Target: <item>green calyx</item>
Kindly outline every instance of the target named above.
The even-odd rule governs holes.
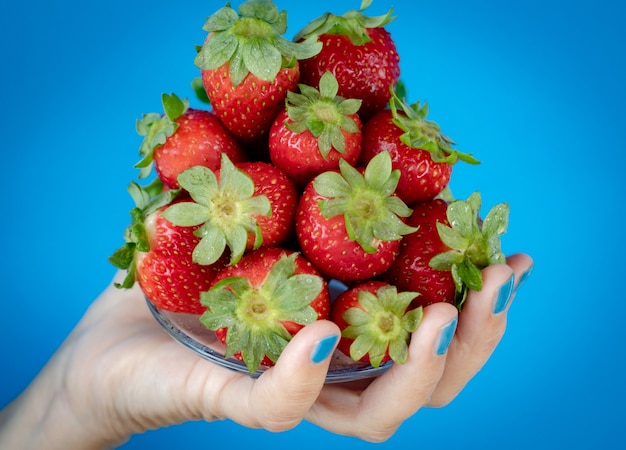
[[[203,166],[195,166],[180,173],[177,179],[181,187],[188,191],[193,201],[177,203],[164,210],[162,216],[176,226],[193,226],[202,225],[193,233],[202,239],[193,251],[192,259],[196,264],[209,265],[217,261],[228,247],[231,252],[230,263],[235,264],[243,255],[247,244],[248,236],[251,232],[255,237],[254,248],[258,248],[262,243],[262,233],[254,216],[260,215],[271,216],[271,206],[267,196],[254,196],[255,187],[251,178],[244,172],[236,168],[226,154],[222,154],[219,182],[213,171]]]
[[[411,301],[417,297],[418,293],[410,292],[404,292],[398,293],[394,285],[382,286],[377,290],[376,295],[364,290],[358,292],[358,300],[360,307],[353,307],[347,310],[342,317],[349,325],[342,332],[343,337],[354,339],[350,347],[350,357],[357,362],[366,355],[369,355],[370,364],[374,367],[379,367],[387,352],[393,361],[401,364],[406,362],[411,333],[417,330],[424,314],[421,306],[407,311]]]
[[[210,330],[227,328],[225,357],[230,357],[240,352],[248,370],[252,373],[256,371],[265,356],[275,362],[291,338],[290,333],[283,327],[283,322],[291,322],[303,325],[309,324],[317,320],[317,313],[310,304],[319,295],[323,288],[323,280],[320,276],[305,274],[296,274],[296,262],[297,252],[281,257],[272,267],[262,285],[258,287],[251,286],[247,278],[235,277],[224,279],[214,285],[209,291],[201,293],[200,300],[207,309],[200,318],[201,323]]]
[[[428,264],[434,269],[451,271],[453,276],[458,293],[462,295],[460,305],[464,299],[466,288],[479,292],[482,288],[482,276],[480,271],[489,265],[506,263],[505,255],[501,250],[501,237],[506,231],[508,224],[509,206],[506,202],[498,204],[491,209],[482,221],[480,217],[481,197],[479,193],[475,192],[466,201],[458,200],[452,201],[447,208],[447,218],[450,226],[437,222],[437,228],[441,239],[451,250],[444,252],[433,257]]]
[[[404,132],[399,139],[405,144],[412,148],[428,151],[435,162],[453,164],[460,160],[472,164],[479,164],[479,161],[470,154],[463,153],[453,148],[454,141],[441,132],[440,127],[434,122],[426,119],[428,112],[427,102],[420,106],[420,102],[409,105],[399,97],[395,90],[391,87],[392,94],[389,104],[393,117],[394,124]]]
[[[369,162],[363,174],[342,159],[340,163],[340,173],[329,171],[318,175],[313,181],[315,191],[326,199],[320,201],[320,210],[327,219],[343,214],[347,233],[350,239],[357,242],[367,253],[375,253],[380,241],[393,241],[401,239],[403,235],[414,232],[416,228],[406,225],[399,217],[409,217],[412,211],[407,205],[394,194],[400,175],[399,170],[392,170],[391,158],[388,152],[380,152]]]
[[[350,115],[356,114],[362,104],[361,100],[355,99],[345,99],[337,95],[339,86],[335,76],[327,70],[320,79],[319,90],[303,84],[299,85],[300,93],[288,92],[286,101],[288,118],[292,121],[286,124],[287,128],[297,134],[301,133],[307,130],[317,139],[319,151],[325,160],[332,148],[343,154],[345,150],[345,140],[342,130],[351,133],[358,133],[360,128]]]
[[[174,134],[177,128],[175,120],[184,114],[189,107],[187,99],[182,100],[174,94],[162,94],[162,101],[164,114],[154,113],[144,114],[141,119],[136,122],[136,129],[138,134],[144,137],[139,152],[142,158],[134,167],[140,169],[139,178],[146,178],[151,172],[153,164],[153,153],[156,148],[164,144],[167,139]]]
[[[208,18],[203,29],[212,34],[200,49],[195,60],[196,67],[205,70],[216,69],[228,63],[233,86],[238,86],[249,73],[265,81],[273,81],[282,68],[291,66],[297,60],[310,58],[321,51],[322,45],[315,36],[298,43],[287,40],[282,36],[287,30],[287,11],[280,12],[272,0],[248,0],[239,6],[238,12],[228,4]]]
[[[324,34],[339,35],[343,35],[348,37],[354,45],[362,45],[372,41],[367,32],[367,28],[378,28],[383,27],[394,20],[391,8],[385,15],[377,16],[367,16],[363,13],[371,4],[373,0],[363,0],[359,10],[350,10],[340,17],[329,12],[312,21],[306,26],[294,37],[294,42],[303,39],[309,39],[314,36],[319,36]]]
[[[128,190],[136,205],[130,210],[131,224],[126,228],[124,237],[125,243],[109,257],[109,261],[117,268],[128,271],[123,283],[114,283],[117,288],[132,288],[136,278],[136,252],[148,252],[150,248],[148,236],[144,222],[146,217],[171,202],[178,194],[180,190],[171,190],[163,191],[163,185],[158,178],[145,187],[133,182],[129,183]]]

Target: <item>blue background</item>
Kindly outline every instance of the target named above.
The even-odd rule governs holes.
[[[476,189],[483,193],[484,210],[503,200],[511,203],[511,222],[503,243],[506,252],[528,251],[536,261],[535,270],[510,311],[507,334],[489,362],[452,404],[442,409],[422,409],[387,442],[375,448],[419,447],[424,448],[615,448],[622,444],[625,394],[624,347],[624,239],[623,235],[625,90],[624,11],[623,2],[535,0],[521,2],[394,1],[397,18],[389,27],[402,57],[401,68],[411,101],[428,100],[432,118],[456,141],[460,150],[474,153],[483,163],[477,167],[455,166],[452,191],[463,199]],[[115,272],[106,258],[120,244],[131,204],[124,187],[135,177],[140,139],[133,126],[143,112],[161,111],[160,94],[168,91],[192,98],[189,81],[198,74],[193,64],[194,46],[202,42],[204,19],[225,3],[204,1],[169,2],[137,0],[88,3],[71,0],[52,2],[34,1],[15,2],[0,15],[0,112],[3,195],[2,219],[4,268],[0,276],[3,287],[0,406],[12,400],[37,373]],[[334,448],[364,449],[375,446],[352,438],[339,437],[306,423],[289,432],[276,434],[242,428],[228,421],[217,423],[189,423],[133,437],[123,449],[232,445],[255,442],[280,448],[299,441]],[[319,0],[312,2],[276,1],[279,8],[289,10],[289,38],[311,19],[329,10],[340,14],[360,3]],[[382,15],[392,3],[377,0],[368,12]]]

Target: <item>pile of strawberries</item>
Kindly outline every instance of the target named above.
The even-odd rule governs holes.
[[[455,162],[478,163],[477,159],[453,149],[454,143],[427,116],[427,104],[408,104],[400,78],[399,55],[386,25],[393,20],[391,12],[374,18],[364,14],[371,1],[364,0],[360,8],[339,16],[328,13],[312,21],[291,40],[284,39],[288,16],[269,0],[247,0],[235,10],[228,4],[206,20],[207,37],[194,62],[201,72],[194,82],[199,97],[208,101],[206,109],[195,109],[174,94],[162,96],[163,113],[144,114],[136,128],[142,137],[139,182],[131,182],[128,189],[135,202],[123,245],[109,260],[128,273],[120,288],[130,288],[136,281],[149,301],[162,310],[193,314],[225,344],[226,356],[243,360],[250,371],[274,364],[290,338],[307,324],[320,319],[332,319],[343,329],[339,349],[356,361],[365,361],[376,367],[386,361],[405,362],[411,333],[419,326],[423,307],[435,302],[449,302],[461,308],[469,289],[481,290],[481,268],[504,261],[499,241],[507,226],[508,205],[498,204],[482,219],[478,192],[465,201],[451,199],[447,188]],[[332,300],[328,283],[342,285],[342,292]]]

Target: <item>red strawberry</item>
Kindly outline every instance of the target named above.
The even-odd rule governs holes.
[[[481,202],[480,193],[474,193],[465,201],[456,200],[449,204],[439,198],[415,206],[412,214],[406,223],[419,229],[415,232],[404,237],[398,255],[387,272],[383,275],[383,279],[404,291],[419,292],[420,296],[415,299],[415,305],[424,306],[438,302],[448,302],[461,308],[466,296],[468,288],[478,292],[482,287],[482,276],[480,270],[492,264],[505,263],[505,257],[500,248],[500,236],[505,232],[508,221],[508,205],[504,203],[499,204],[492,208],[483,221],[478,217]]]
[[[162,99],[165,115],[156,113],[146,114],[137,124],[137,130],[144,138],[139,152],[143,157],[136,167],[142,169],[140,178],[144,178],[149,174],[154,163],[158,176],[168,188],[178,189],[177,176],[186,169],[194,166],[201,165],[214,170],[219,168],[222,153],[226,153],[233,162],[247,161],[248,157],[238,142],[215,115],[209,111],[189,108],[186,100],[182,101],[175,95],[163,94]]]
[[[263,246],[277,246],[285,243],[293,236],[294,232],[295,217],[298,200],[298,194],[294,184],[282,170],[268,163],[258,162],[238,163],[236,167],[246,173],[252,179],[255,188],[254,195],[267,197],[270,203],[271,211],[269,215],[259,214],[253,216],[259,226]],[[248,238],[247,248],[251,249],[254,245],[254,237],[251,233]]]
[[[400,73],[399,62],[400,58],[391,35],[384,27],[393,20],[390,10],[385,16],[369,17],[362,13],[372,2],[364,2],[359,11],[350,11],[342,16],[327,13],[311,22],[295,36],[294,40],[305,39],[317,35],[324,46],[320,52],[311,58],[301,61],[301,68],[300,82],[310,86],[319,86],[320,79],[326,71],[332,71],[339,83],[339,95],[346,98],[357,98],[363,101],[359,114],[364,123],[377,112],[386,107],[390,97],[390,88],[397,83]]]
[[[388,153],[381,153],[369,163],[363,174],[342,160],[340,164],[341,172],[331,171],[318,175],[305,189],[298,206],[296,221],[296,233],[303,255],[324,275],[346,282],[364,280],[380,274],[389,267],[396,255],[402,236],[415,230],[403,223],[401,218],[409,215],[411,211],[397,196],[393,195],[400,173],[391,170],[391,162]]]
[[[209,33],[196,58],[196,66],[200,68],[203,83],[208,97],[217,115],[236,137],[245,142],[257,141],[267,133],[279,111],[283,108],[287,91],[294,90],[299,80],[299,68],[298,61],[316,54],[321,48],[321,44],[314,38],[301,43],[290,42],[282,36],[287,30],[287,12],[280,12],[270,0],[249,0],[240,5],[238,12],[227,5],[208,18],[203,29]]]
[[[218,274],[211,289],[201,295],[201,302],[208,309],[200,318],[203,325],[211,330],[215,330],[218,337],[226,346],[225,356],[243,360],[251,374],[261,365],[270,366],[274,364],[290,339],[305,325],[329,316],[330,298],[327,284],[314,268],[299,254],[276,247],[269,247],[248,253],[235,265],[229,266]]]
[[[355,165],[361,150],[361,122],[357,112],[361,104],[361,100],[345,99],[337,96],[338,84],[332,73],[327,72],[321,77],[319,90],[302,84],[299,85],[300,93],[288,92],[286,108],[278,115],[270,131],[269,144],[269,152],[272,163],[283,170],[298,186],[303,186],[323,171],[339,169],[339,159],[344,158],[350,165]]]
[[[137,202],[137,207],[130,212],[134,222],[127,229],[126,237],[127,242],[111,256],[110,261],[117,267],[128,271],[126,278],[118,287],[129,288],[137,281],[148,300],[157,307],[168,311],[198,314],[204,312],[205,308],[200,302],[200,292],[209,289],[218,271],[225,266],[227,259],[222,259],[215,263],[207,266],[198,264],[192,261],[192,250],[201,239],[194,234],[196,228],[175,226],[163,217],[162,213],[176,193],[172,191],[162,192],[153,196],[149,189],[144,189],[132,182],[128,189]],[[184,197],[173,200],[175,204],[188,202],[189,198]]]
[[[291,236],[297,202],[297,194],[292,182],[278,169],[264,162],[242,163],[241,168],[235,167],[225,154],[218,173],[201,166],[196,166],[183,172],[178,178],[180,186],[186,190],[194,201],[172,205],[162,214],[171,222],[180,226],[199,227],[195,234],[202,238],[194,250],[194,261],[207,265],[216,262],[228,248],[231,254],[231,264],[237,262],[246,250],[266,246],[280,245]]]
[[[365,124],[363,130],[363,147],[359,163],[365,164],[378,153],[385,151],[389,152],[392,158],[394,168],[399,169],[401,174],[396,193],[410,206],[433,199],[448,185],[452,171],[452,165],[459,159],[474,164],[479,162],[469,155],[461,153],[451,147],[453,143],[448,137],[441,133],[439,126],[435,123],[426,119],[428,110],[427,105],[420,106],[419,102],[411,106],[407,105],[395,95],[390,102],[391,109],[381,111]],[[403,111],[397,109],[398,103]]]
[[[330,319],[337,324],[342,331],[342,336],[337,348],[354,360],[370,363],[374,367],[378,367],[383,363],[392,360],[398,363],[406,362],[408,355],[408,345],[411,335],[418,327],[422,318],[422,308],[411,307],[411,302],[419,294],[408,292],[398,293],[396,287],[381,281],[366,281],[340,294],[335,300],[332,306]]]

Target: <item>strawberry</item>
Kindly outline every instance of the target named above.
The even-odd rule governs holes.
[[[385,16],[369,17],[362,12],[371,4],[371,0],[364,0],[359,11],[349,11],[342,16],[327,13],[312,21],[295,36],[293,40],[309,39],[315,35],[324,46],[318,54],[301,62],[300,82],[310,86],[317,87],[324,73],[331,70],[339,82],[339,96],[360,99],[364,102],[358,112],[364,123],[377,112],[385,108],[390,98],[390,88],[397,83],[400,73],[399,62],[400,58],[391,35],[384,27],[393,20],[390,9]]]
[[[216,332],[217,337],[226,347],[225,356],[242,360],[252,374],[262,365],[269,366],[274,364],[290,339],[304,326],[317,320],[329,318],[330,298],[327,284],[312,266],[300,254],[276,247],[268,247],[248,253],[235,265],[229,266],[218,273],[210,290],[201,294],[201,302],[207,309],[199,319],[205,327]]]
[[[148,176],[154,166],[159,177],[167,188],[178,189],[177,176],[186,169],[200,164],[213,170],[219,168],[222,153],[226,153],[233,162],[247,161],[248,157],[238,142],[224,126],[214,113],[204,110],[189,108],[187,100],[183,101],[174,94],[163,94],[162,101],[165,114],[152,113],[146,114],[137,123],[137,132],[144,137],[140,149],[142,160],[135,166],[141,169],[140,178]]]
[[[321,45],[314,37],[301,43],[291,42],[282,36],[287,30],[287,16],[285,11],[280,12],[271,0],[248,0],[239,6],[238,12],[228,4],[208,18],[203,29],[209,33],[195,60],[196,66],[201,69],[201,76],[206,92],[215,112],[230,131],[243,142],[253,142],[265,136],[279,111],[283,108],[287,91],[295,90],[299,79],[299,60],[310,57],[320,51]]]
[[[259,161],[244,163],[240,163],[235,166],[248,175],[253,181],[255,188],[254,195],[267,197],[270,203],[271,210],[269,215],[260,214],[253,216],[259,226],[263,246],[277,246],[285,243],[293,236],[296,210],[298,201],[298,195],[295,185],[283,171],[271,164]],[[254,244],[253,234],[248,236],[247,250],[253,248]]]
[[[214,278],[227,260],[222,259],[209,266],[200,265],[192,261],[192,250],[201,239],[194,234],[195,228],[175,226],[163,217],[163,211],[172,201],[176,204],[182,204],[190,200],[184,196],[175,198],[177,191],[171,190],[162,192],[162,184],[158,180],[147,188],[143,188],[134,182],[130,184],[129,191],[138,205],[131,211],[132,221],[126,232],[126,243],[110,257],[111,264],[128,272],[124,282],[116,285],[120,288],[131,288],[137,280],[146,298],[157,307],[169,311],[196,314],[202,313],[205,309],[200,302],[200,292],[209,289]]]
[[[401,198],[410,206],[433,199],[447,186],[451,178],[452,166],[459,159],[472,164],[479,162],[470,155],[462,153],[452,148],[453,141],[441,132],[439,127],[436,123],[426,119],[428,108],[427,103],[420,106],[419,102],[409,106],[394,93],[390,101],[390,108],[377,113],[363,128],[363,146],[359,164],[365,164],[378,153],[385,151],[389,152],[392,158],[394,168],[399,169],[401,174],[396,193]],[[401,111],[397,110],[400,105]]]
[[[391,360],[401,364],[407,361],[409,344],[411,335],[418,327],[422,320],[422,307],[412,307],[411,303],[418,294],[409,292],[398,293],[396,287],[385,282],[372,280],[363,282],[341,293],[333,302],[330,319],[337,324],[342,331],[342,336],[338,345],[339,350],[354,360],[368,363],[374,367]]]
[[[347,99],[337,96],[338,84],[331,72],[327,72],[321,77],[319,90],[302,84],[299,85],[300,93],[288,92],[286,107],[277,117],[270,130],[269,143],[269,153],[272,163],[283,170],[298,186],[303,186],[316,176],[325,171],[338,169],[340,159],[342,158],[352,165],[356,163],[361,150],[361,122],[357,112],[361,104],[361,100]]]
[[[236,263],[246,251],[255,248],[281,244],[291,236],[297,202],[297,194],[293,183],[278,169],[266,163],[260,162],[242,163],[241,168],[235,167],[224,153],[219,172],[214,172],[202,166],[193,167],[180,174],[178,178],[180,186],[190,193],[193,202],[175,204],[162,213],[166,219],[179,226],[199,227],[194,234],[202,238],[193,251],[193,258],[195,262],[206,265],[212,264],[220,258],[227,248],[231,251],[230,264]]]
[[[394,260],[403,235],[413,232],[414,228],[405,225],[401,218],[410,215],[411,211],[397,196],[393,195],[399,175],[397,170],[392,171],[389,154],[384,152],[373,158],[362,173],[342,160],[340,164],[340,172],[330,171],[322,173],[306,186],[298,206],[296,221],[296,233],[303,255],[324,275],[345,282],[363,280],[380,274],[386,270]]]
[[[509,208],[506,203],[498,204],[491,209],[483,221],[479,217],[481,198],[479,193],[474,193],[466,201],[456,200],[449,203],[439,198],[416,205],[411,215],[407,220],[407,224],[417,228],[416,232],[404,237],[397,257],[382,278],[403,291],[419,292],[414,305],[423,306],[438,302],[448,302],[461,308],[465,299],[468,288],[478,292],[482,287],[482,276],[480,270],[490,265],[505,262],[505,257],[500,248],[500,237],[507,229]]]

